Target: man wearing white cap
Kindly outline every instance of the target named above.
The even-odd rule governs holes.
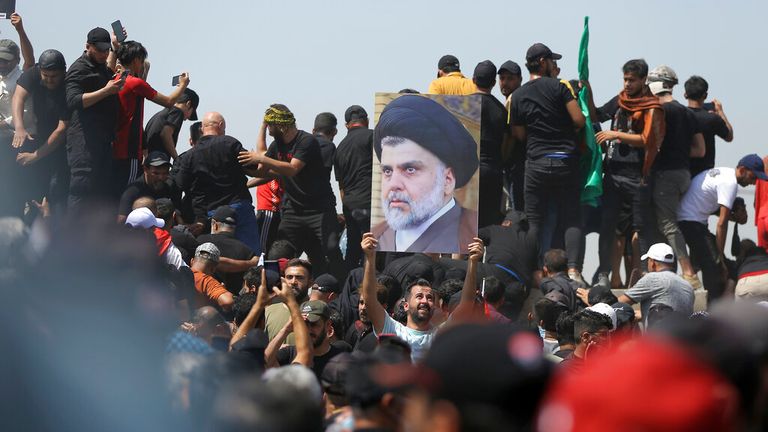
[[[674,272],[675,255],[671,246],[663,243],[656,243],[649,248],[648,253],[642,256],[641,260],[647,260],[648,273],[644,276],[632,287],[619,297],[619,302],[630,304],[640,302],[643,320],[647,320],[648,314],[651,307],[658,304],[662,304],[671,307],[674,311],[687,316],[693,314],[694,294],[691,284]]]
[[[141,228],[151,231],[155,237],[158,248],[158,255],[162,257],[167,264],[172,265],[177,269],[181,267],[188,267],[184,261],[181,253],[172,242],[171,236],[169,232],[161,229],[165,224],[164,220],[156,217],[148,207],[141,207],[133,210],[127,217],[125,224],[137,228]]]

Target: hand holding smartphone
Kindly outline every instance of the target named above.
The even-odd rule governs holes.
[[[127,36],[122,25],[120,20],[118,20],[112,23],[112,29],[117,41],[120,43],[124,42],[126,40]]]
[[[173,76],[172,81],[172,86],[178,86],[180,82],[180,79],[181,75],[175,75],[177,76]]]

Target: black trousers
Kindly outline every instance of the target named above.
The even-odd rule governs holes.
[[[67,136],[67,157],[70,170],[70,178],[68,202],[69,212],[79,212],[89,205],[98,203],[103,204],[118,204],[111,193],[113,186],[111,172],[112,167],[111,148],[111,138],[86,137],[81,131],[74,131],[70,129]]]
[[[345,205],[343,211],[346,223],[347,237],[347,247],[345,259],[346,268],[350,270],[359,267],[363,266],[363,256],[360,244],[362,240],[362,234],[370,230],[370,208],[350,208]]]
[[[508,192],[510,196],[509,203],[509,207],[513,208],[518,211],[525,211],[524,202],[524,191],[525,169],[524,163],[520,162],[510,167],[506,168],[504,172],[506,184],[508,185]]]
[[[481,228],[486,226],[500,224],[504,215],[501,210],[503,191],[503,178],[501,170],[485,166],[481,164],[480,169],[479,196],[479,204],[478,227]]]
[[[256,220],[260,234],[261,250],[267,255],[269,255],[269,249],[274,241],[276,240],[280,223],[280,215],[279,211],[277,212],[266,210],[256,210]]]
[[[332,208],[320,213],[306,212],[299,213],[289,209],[284,209],[281,215],[281,219],[278,231],[278,238],[290,241],[297,249],[299,253],[305,252],[313,266],[313,276],[318,276],[325,273],[330,273],[340,281],[346,280],[346,271],[339,247],[340,226],[335,212]]]
[[[689,247],[691,260],[696,262],[700,266],[702,273],[703,284],[707,292],[708,307],[716,300],[722,296],[725,288],[725,282],[721,273],[722,263],[716,241],[716,237],[709,231],[707,226],[701,223],[692,221],[678,221],[678,227],[682,232],[688,247]]]
[[[578,268],[580,251],[583,240],[581,225],[581,206],[580,202],[581,182],[578,165],[578,158],[573,157],[564,159],[548,158],[527,161],[525,175],[525,210],[531,231],[538,236],[542,256],[549,250],[558,224],[564,228],[564,241],[569,267]]]

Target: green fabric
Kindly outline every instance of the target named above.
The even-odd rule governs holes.
[[[597,208],[599,198],[602,194],[602,157],[601,150],[596,142],[588,107],[589,89],[585,87],[579,92],[578,101],[579,105],[586,119],[586,124],[581,133],[581,138],[585,144],[586,150],[580,158],[580,167],[582,175],[582,182],[581,203]],[[589,78],[588,51],[589,38],[588,15],[584,20],[584,29],[580,44],[578,62],[579,80],[586,82]]]

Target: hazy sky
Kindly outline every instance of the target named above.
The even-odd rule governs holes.
[[[767,154],[762,132],[767,116],[762,102],[766,87],[763,76],[768,65],[762,46],[768,38],[766,2],[742,1],[727,3],[711,1],[612,1],[548,2],[387,0],[383,1],[156,1],[136,0],[123,4],[89,0],[69,2],[16,0],[37,56],[47,47],[62,50],[69,64],[83,52],[87,32],[96,25],[109,29],[112,21],[120,18],[130,38],[146,45],[152,65],[148,80],[159,92],[169,93],[171,77],[185,70],[191,74],[191,87],[201,95],[200,115],[213,109],[222,113],[227,121],[227,133],[241,140],[246,147],[253,147],[264,110],[270,103],[284,103],[295,112],[299,128],[311,130],[315,113],[330,111],[343,121],[343,112],[351,104],[363,105],[372,115],[374,93],[411,87],[424,92],[435,75],[437,59],[445,53],[457,55],[468,77],[478,62],[490,58],[497,66],[509,58],[523,65],[525,51],[532,43],[542,42],[565,57],[559,62],[563,78],[575,78],[578,49],[585,14],[590,16],[590,65],[592,85],[598,105],[618,93],[621,86],[621,65],[630,58],[644,57],[651,67],[666,63],[676,71],[682,83],[693,74],[703,75],[710,83],[710,96],[720,99],[735,129],[734,143],[718,142],[717,165],[732,166],[746,153]],[[0,23],[0,37],[18,38],[8,21]],[[159,108],[146,102],[145,122]],[[186,127],[179,138],[179,148],[185,149],[188,135]],[[751,220],[741,236],[754,236],[754,226]],[[684,104],[682,84],[673,91]],[[752,201],[751,189],[739,193]],[[341,124],[337,144],[345,132]]]

